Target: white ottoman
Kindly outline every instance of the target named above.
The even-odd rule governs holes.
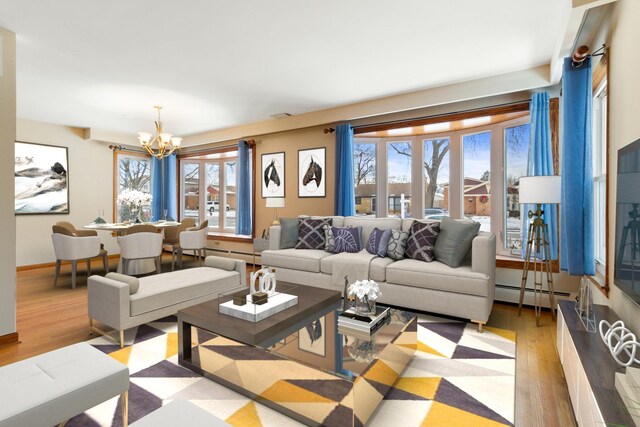
[[[127,425],[129,370],[126,366],[86,343],[79,343],[8,365],[0,368],[0,427],[35,427],[39,426],[48,427],[65,421],[115,396],[121,395],[124,425]]]
[[[173,401],[135,422],[131,424],[131,427],[172,427],[186,425],[196,427],[230,427],[231,425],[211,414],[187,400],[178,399]]]

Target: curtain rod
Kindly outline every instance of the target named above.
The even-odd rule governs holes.
[[[444,118],[453,114],[470,113],[476,111],[486,110],[487,108],[504,107],[525,103],[529,103],[529,99],[517,101],[507,103],[499,104],[488,107],[481,107],[453,112],[430,115],[398,120],[393,120],[385,122],[381,122],[366,124],[351,126],[355,130],[361,128],[366,128],[376,126],[382,126],[400,124],[408,123],[428,119]],[[324,128],[324,134],[335,132],[335,128]]]
[[[187,151],[180,155],[189,155],[201,153],[206,152],[217,149],[222,149],[235,147],[236,149],[238,146],[238,144],[228,144],[228,145],[205,148],[200,149],[191,151]],[[147,154],[145,151],[133,148],[126,147],[121,145],[109,145],[109,148],[114,151],[128,151],[138,153],[142,153]],[[255,147],[255,140],[249,139],[244,141],[250,145],[251,149]]]

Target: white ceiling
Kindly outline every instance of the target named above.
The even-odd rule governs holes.
[[[557,41],[564,35],[560,15],[568,0],[406,0],[394,3],[388,0],[271,0],[220,1],[202,0],[176,1],[164,0],[104,1],[92,0],[0,0],[0,26],[17,33],[17,117],[60,124],[122,132],[152,131],[156,104],[162,104],[165,130],[181,136],[264,120],[281,111],[296,114],[549,64]]]

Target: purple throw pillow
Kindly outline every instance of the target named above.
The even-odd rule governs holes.
[[[301,218],[299,221],[299,228],[298,241],[295,247],[297,249],[324,249],[325,243],[325,232],[322,226],[332,224],[332,218],[322,219]]]
[[[411,226],[409,238],[407,239],[406,256],[413,259],[429,262],[433,261],[435,257],[434,253],[436,240],[440,231],[440,222],[423,223],[418,221],[414,221]]]
[[[334,253],[340,253],[344,252],[353,253],[357,253],[362,249],[361,244],[361,235],[362,227],[354,227],[344,228],[332,227],[332,231],[335,241]]]
[[[391,229],[381,230],[376,227],[373,230],[370,236],[366,246],[366,250],[371,254],[376,255],[379,257],[385,257],[387,250],[388,243],[391,236]]]

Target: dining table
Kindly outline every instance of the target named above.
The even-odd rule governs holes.
[[[159,231],[164,233],[164,229],[171,227],[177,227],[182,223],[175,221],[168,221],[160,220],[160,221],[137,223],[130,222],[110,223],[98,223],[94,222],[82,227],[85,229],[100,231],[109,231],[115,237],[127,235],[127,230],[135,225],[144,224],[150,224],[157,228]],[[129,262],[128,271],[126,274],[135,275],[146,274],[155,270],[155,264],[153,259],[142,259],[138,260],[132,260]],[[117,269],[118,274],[123,272],[122,259],[120,259]]]

